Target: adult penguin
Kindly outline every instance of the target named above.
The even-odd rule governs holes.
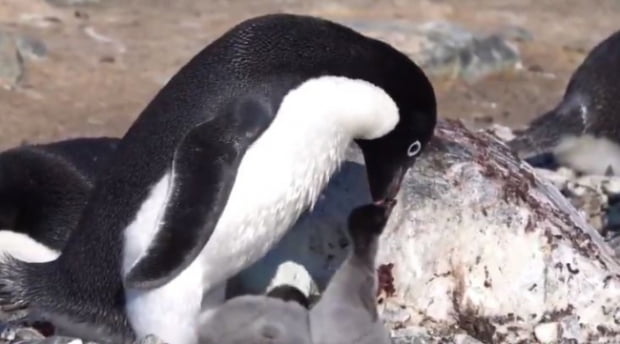
[[[620,77],[620,31],[616,31],[597,44],[588,54],[572,75],[561,100],[552,110],[533,120],[527,129],[518,134],[516,138],[509,142],[510,147],[523,158],[527,159],[533,164],[539,165],[538,160],[545,166],[550,159],[557,164],[571,168],[581,173],[602,175],[620,173],[620,117],[617,110],[620,106],[620,85],[617,81]]]
[[[0,276],[8,302],[25,304],[67,329],[80,330],[81,337],[117,343],[153,333],[171,344],[194,344],[197,340],[197,314],[222,302],[226,280],[261,257],[273,247],[304,210],[311,207],[343,159],[347,147],[354,141],[363,151],[372,198],[377,204],[397,196],[403,176],[432,137],[436,121],[436,98],[431,84],[421,69],[405,55],[389,45],[330,21],[305,15],[273,14],[252,18],[237,25],[199,52],[162,88],[125,134],[93,191],[79,223],[57,261],[31,265],[10,259],[0,266]]]
[[[114,151],[118,139],[106,137],[82,137],[46,143],[20,145],[0,152],[0,254],[7,254],[31,262],[41,262],[55,259],[64,246],[72,230],[76,227],[82,210],[85,205],[96,178],[97,173],[105,163],[106,158]]]

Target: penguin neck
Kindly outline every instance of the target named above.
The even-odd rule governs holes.
[[[367,267],[368,271],[373,271],[375,265],[376,257],[378,250],[378,238],[374,238],[369,242],[364,244],[354,243],[352,251],[349,259],[355,264],[357,264],[361,267]]]

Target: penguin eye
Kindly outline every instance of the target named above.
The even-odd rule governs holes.
[[[408,148],[407,150],[407,154],[409,157],[413,157],[417,155],[421,150],[422,147],[420,142],[417,140],[411,144]]]

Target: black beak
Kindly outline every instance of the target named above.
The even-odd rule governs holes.
[[[383,209],[384,217],[387,219],[390,215],[393,209],[397,202],[396,199],[387,199],[373,203],[377,206],[382,208]]]
[[[399,191],[405,174],[412,164],[410,163],[406,164],[389,161],[387,161],[382,157],[375,155],[368,155],[364,154],[369,185],[372,198],[374,202],[381,202],[395,198]]]

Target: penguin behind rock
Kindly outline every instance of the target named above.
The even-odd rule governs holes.
[[[310,321],[313,344],[390,344],[391,340],[388,332],[379,317],[376,305],[377,279],[375,262],[378,246],[379,238],[387,222],[395,201],[386,201],[381,204],[369,204],[354,209],[348,218],[348,230],[352,243],[353,248],[349,255],[332,277],[318,302],[310,311]]]
[[[386,43],[362,35],[349,28],[317,17],[285,14],[274,14],[251,18],[230,29],[191,59],[155,96],[124,135],[93,190],[78,225],[59,258],[51,263],[26,264],[12,259],[0,265],[0,280],[9,281],[2,292],[11,303],[21,302],[53,319],[61,317],[65,325],[78,322],[94,340],[123,342],[152,333],[166,341],[182,344],[196,344],[198,314],[222,303],[227,279],[264,256],[282,237],[304,211],[310,209],[343,159],[349,145],[356,142],[364,155],[371,197],[378,202],[396,197],[404,175],[432,137],[436,121],[436,99],[432,85],[421,69],[408,57]]]
[[[516,136],[508,145],[523,158],[528,158],[545,153],[551,153],[559,165],[569,167],[583,173],[604,175],[611,170],[620,172],[620,110],[620,38],[620,30],[608,37],[593,48],[571,77],[561,102],[552,110],[532,121],[526,130]]]
[[[0,152],[0,253],[9,254],[20,259],[33,262],[49,261],[55,259],[64,246],[72,229],[76,227],[80,214],[94,183],[97,172],[116,146],[118,139],[103,137],[98,138],[78,138],[43,144],[23,145]]]

